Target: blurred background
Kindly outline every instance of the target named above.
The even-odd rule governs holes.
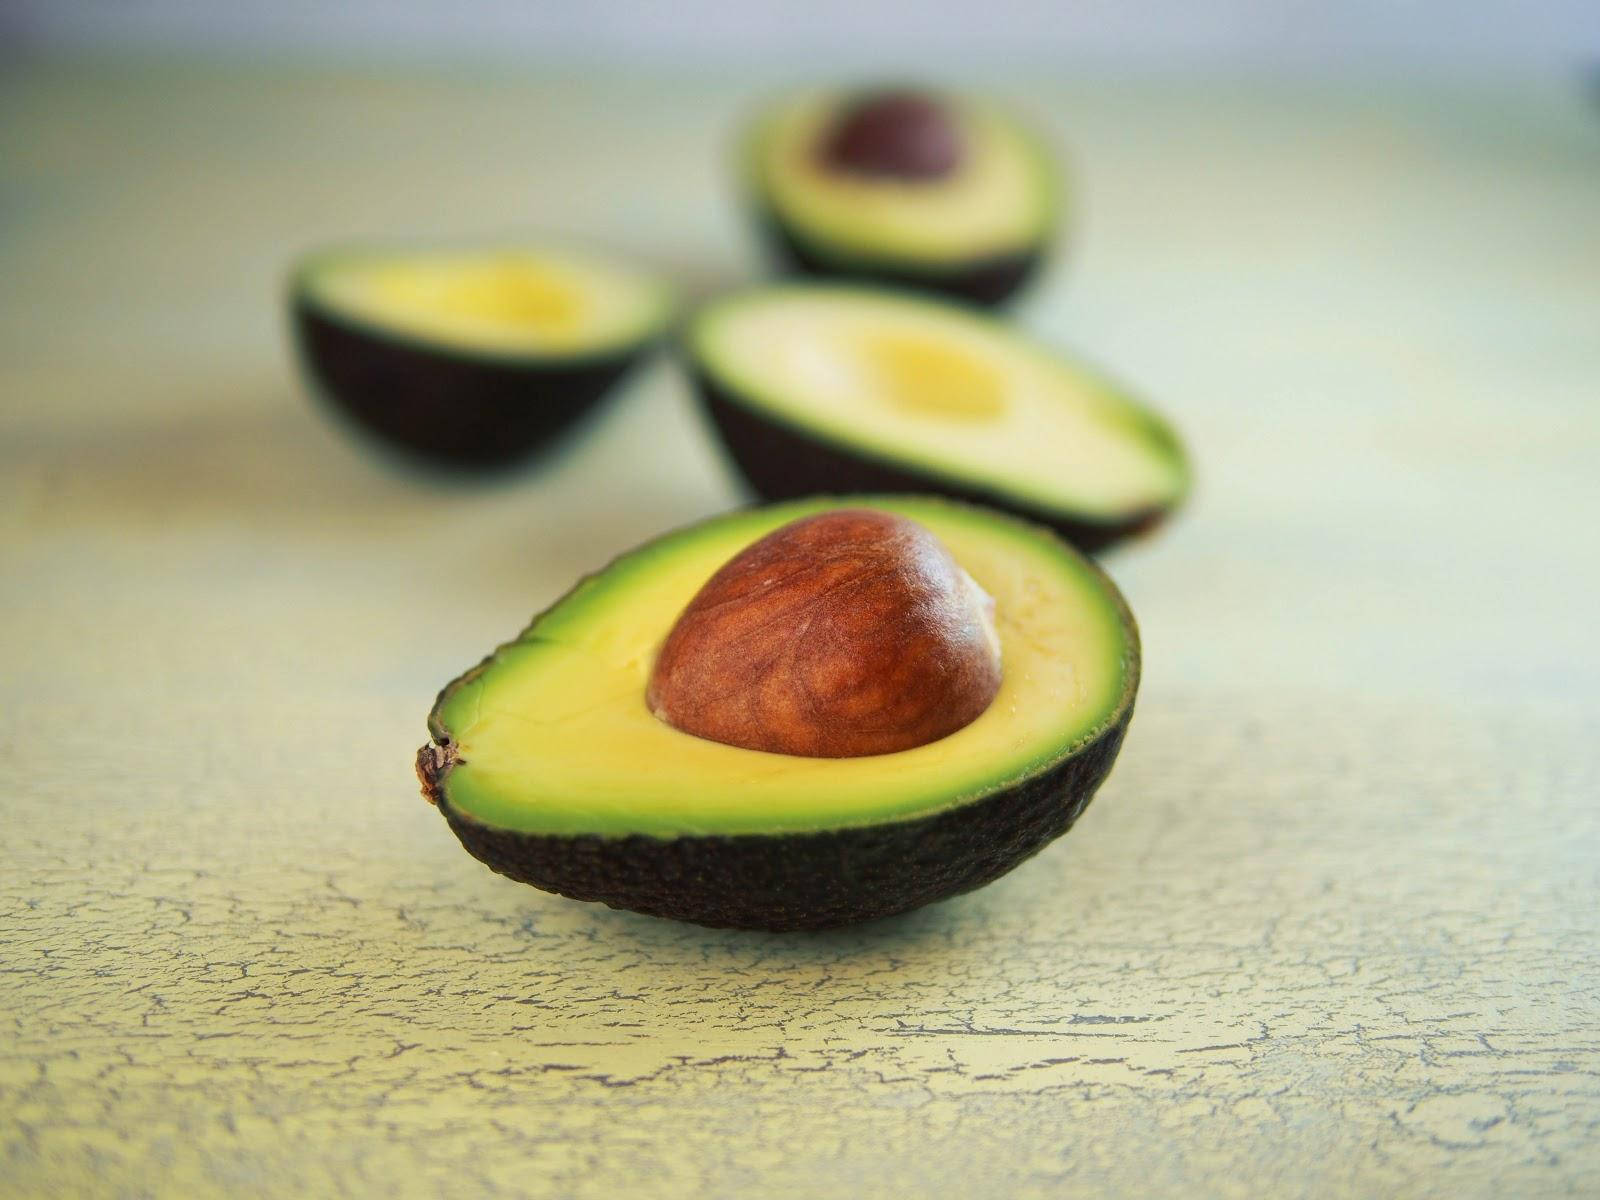
[[[591,3],[452,3],[442,0],[210,4],[199,0],[11,0],[0,29],[25,48],[248,54],[349,54],[390,57],[461,55],[664,65],[713,63],[793,70],[867,65],[958,67],[984,61],[1011,66],[1079,66],[1328,68],[1351,64],[1489,70],[1572,66],[1600,54],[1600,18],[1587,0],[1348,0],[1154,0],[1068,4],[1031,0],[858,3],[842,0],[748,5],[724,0],[597,0]]]

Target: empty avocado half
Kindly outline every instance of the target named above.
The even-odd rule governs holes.
[[[775,105],[752,125],[743,153],[748,189],[760,223],[783,258],[799,271],[937,291],[963,301],[988,305],[1008,299],[1036,272],[1055,238],[1062,202],[1057,172],[1043,148],[1010,117],[987,103],[954,96],[895,89],[878,91],[830,91],[799,95]]]
[[[688,355],[699,393],[731,456],[754,490],[768,500],[824,493],[926,491],[999,507],[1050,526],[1082,549],[1094,552],[1155,525],[1179,504],[1189,484],[1186,454],[1170,426],[1111,382],[986,316],[946,303],[878,289],[838,284],[795,284],[762,288],[727,297],[699,311],[687,330]]]
[[[292,275],[291,312],[302,359],[326,400],[391,445],[430,460],[466,466],[502,465],[521,459],[565,429],[601,397],[662,333],[674,313],[668,286],[646,273],[595,255],[566,249],[503,247],[463,249],[340,248],[313,255]]]
[[[994,881],[1068,829],[1111,769],[1132,713],[1140,666],[1137,626],[1117,590],[1096,567],[1046,530],[990,510],[930,497],[814,499],[727,514],[651,541],[583,580],[513,640],[445,688],[428,719],[432,738],[417,756],[423,787],[468,851],[503,875],[570,897],[713,926],[782,930],[819,929],[899,913]]]

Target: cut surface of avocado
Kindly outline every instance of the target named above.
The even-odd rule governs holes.
[[[688,339],[696,369],[722,399],[779,428],[787,428],[928,480],[988,493],[1044,516],[1056,515],[1114,524],[1171,509],[1187,488],[1188,470],[1183,450],[1167,425],[1108,381],[1002,325],[960,307],[885,291],[840,285],[788,285],[759,289],[716,302],[695,317]],[[764,464],[743,463],[754,479]],[[820,479],[815,486],[852,486]]]
[[[302,268],[297,286],[304,301],[359,326],[451,351],[495,357],[565,359],[601,356],[646,338],[664,323],[671,308],[669,289],[654,277],[599,256],[565,249],[500,247],[483,249],[347,249],[316,256]]]
[[[1138,673],[1137,634],[1118,594],[1098,570],[1048,532],[992,511],[928,497],[803,501],[728,514],[653,541],[586,579],[511,642],[444,691],[429,722],[436,744],[427,778],[436,799],[458,820],[516,834],[669,838],[754,835],[810,834],[913,821],[1016,791],[1058,769],[1080,750],[1126,725]],[[993,703],[971,723],[933,743],[890,754],[844,759],[808,758],[737,748],[682,733],[652,715],[645,698],[655,655],[682,609],[714,572],[751,543],[799,517],[843,507],[881,509],[911,518],[931,531],[993,601],[1005,676]]]
[[[746,151],[753,190],[788,236],[827,256],[862,259],[929,270],[1032,252],[1050,239],[1060,202],[1054,173],[1039,145],[1009,117],[982,102],[952,97],[938,98],[956,129],[962,152],[955,168],[931,180],[875,177],[836,169],[820,151],[835,123],[856,99],[847,92],[806,93],[774,106],[753,128]]]

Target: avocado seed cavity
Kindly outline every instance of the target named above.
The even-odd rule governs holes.
[[[864,95],[848,106],[825,136],[820,150],[824,164],[842,173],[910,181],[927,181],[942,178],[956,169],[963,155],[962,138],[954,120],[937,100],[910,91],[885,91]]]

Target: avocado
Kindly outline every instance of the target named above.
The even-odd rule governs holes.
[[[1132,714],[1139,673],[1137,626],[1117,590],[1097,568],[1046,530],[990,510],[926,496],[817,498],[725,514],[649,542],[585,579],[508,643],[442,690],[428,721],[432,739],[417,755],[424,792],[468,850],[500,874],[567,896],[711,926],[782,930],[820,929],[898,913],[981,886],[1005,873],[1069,828],[1110,771]],[[769,728],[795,678],[772,664],[788,651],[823,646],[803,669],[809,672],[858,611],[885,602],[884,564],[918,561],[929,549],[920,541],[905,554],[763,555],[762,540],[837,513],[850,523],[877,513],[916,524],[945,549],[951,566],[927,562],[903,595],[952,596],[952,631],[975,612],[987,613],[1002,670],[991,701],[957,729],[902,751],[842,756],[839,744],[793,755],[733,745],[685,731],[658,715],[664,642],[691,623],[696,599],[711,588],[711,602],[736,596],[746,616],[697,653],[726,653]],[[931,686],[959,700],[984,682],[929,683],[925,664],[899,684],[871,678],[846,681],[830,722],[866,695],[853,720],[870,729],[891,692]],[[913,630],[901,649],[864,656],[872,664],[916,665]],[[767,607],[749,601],[767,588],[801,588]],[[852,541],[834,525],[815,544]]]
[[[752,124],[743,149],[745,184],[758,223],[781,258],[800,272],[930,291],[986,307],[1007,300],[1035,274],[1055,240],[1062,206],[1058,173],[1045,149],[1009,115],[981,100],[901,89],[809,92],[776,103]]]
[[[587,252],[536,246],[438,248],[351,246],[322,251],[306,258],[292,276],[290,301],[295,335],[305,367],[330,405],[390,445],[436,463],[467,467],[507,466],[547,443],[589,409],[656,341],[674,314],[670,289],[648,274]]]
[[[1170,427],[1113,383],[984,315],[951,303],[857,285],[794,283],[759,288],[717,300],[694,315],[686,332],[686,348],[697,390],[735,464],[758,495],[773,500],[830,492],[935,492],[1004,509],[1050,527],[1087,552],[1099,551],[1129,535],[1152,528],[1180,502],[1189,484],[1187,455]]]

